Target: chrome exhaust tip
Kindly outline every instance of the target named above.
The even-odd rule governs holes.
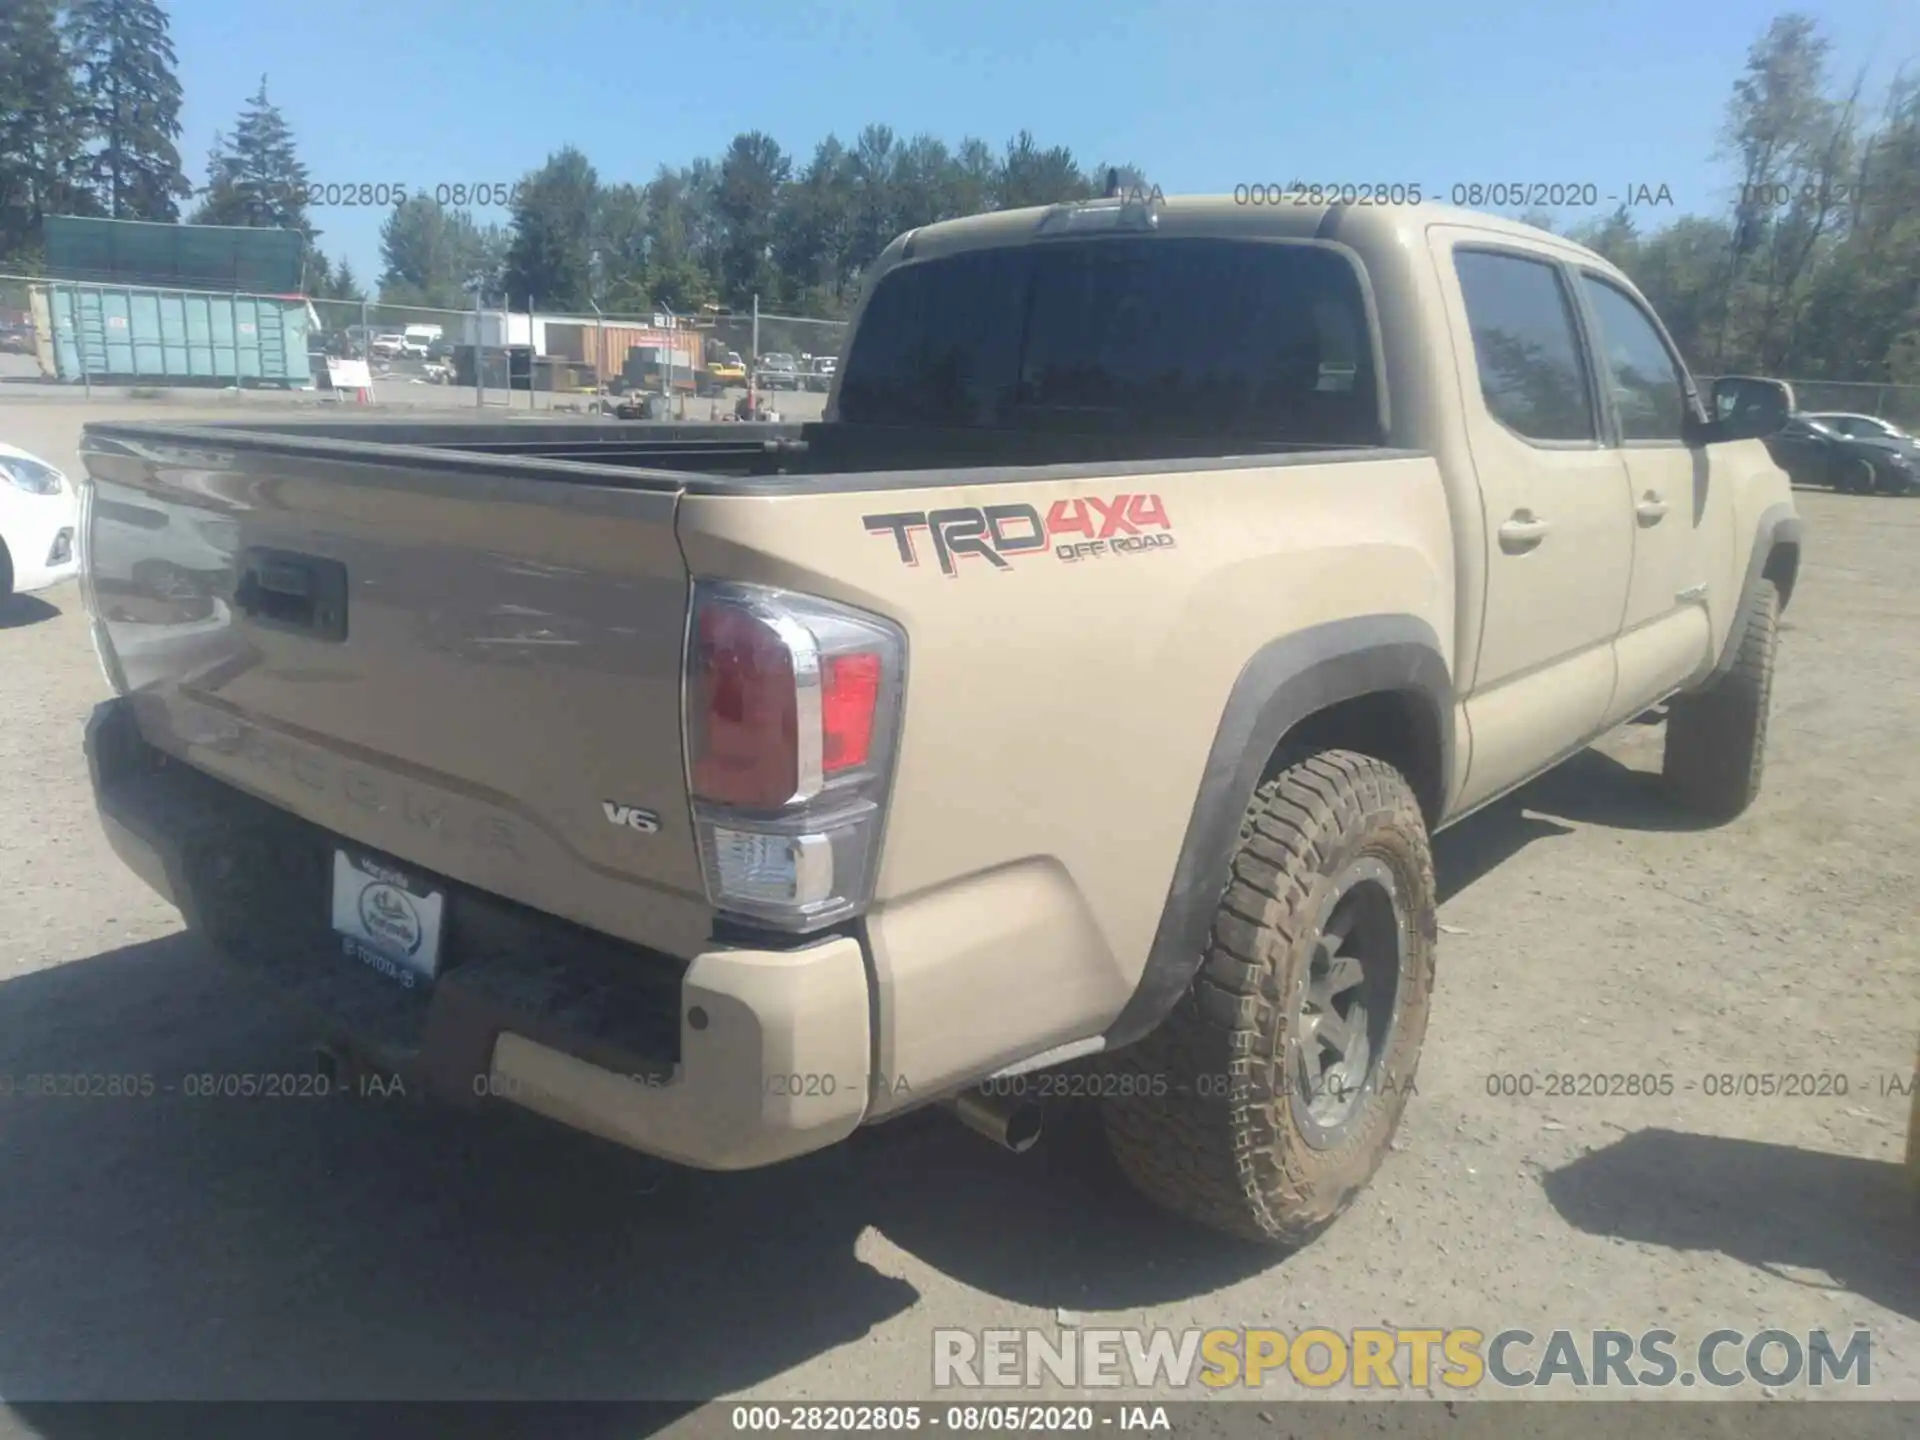
[[[975,1089],[965,1092],[950,1103],[950,1109],[963,1124],[1015,1154],[1028,1152],[1040,1140],[1043,1129],[1043,1114],[1039,1104],[1021,1097],[997,1096]]]

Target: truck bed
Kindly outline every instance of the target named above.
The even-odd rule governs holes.
[[[87,426],[87,446],[98,451],[124,446],[130,453],[213,446],[227,452],[246,452],[696,494],[786,493],[798,488],[855,489],[969,483],[956,469],[1096,466],[1104,473],[1127,473],[1127,467],[1190,467],[1257,456],[1272,464],[1389,454],[1372,445],[1316,445],[1240,435],[1192,437],[1116,428],[1062,427],[1056,430],[936,430],[823,422],[800,424],[713,423],[669,424],[587,420],[431,420],[330,417],[317,420],[219,422],[214,424],[110,423]]]

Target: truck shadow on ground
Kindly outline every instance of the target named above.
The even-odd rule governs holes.
[[[35,595],[16,595],[8,597],[0,597],[0,630],[23,628],[56,618],[62,613],[60,609]]]
[[[1587,748],[1520,789],[1509,802],[1561,821],[1635,831],[1689,832],[1720,828],[1720,823],[1689,812],[1668,797],[1659,774],[1639,770],[1598,749]],[[1657,718],[1650,715],[1630,724],[1635,727],[1660,723]]]
[[[675,1170],[506,1108],[474,1115],[407,1097],[194,1098],[188,1076],[300,1074],[308,1059],[304,1026],[175,935],[0,984],[0,1073],[12,1077],[15,1097],[0,1101],[9,1222],[0,1232],[0,1278],[14,1322],[0,1329],[0,1392],[12,1403],[77,1398],[694,1399],[756,1387],[836,1347],[873,1345],[872,1331],[916,1303],[920,1290],[875,1264],[870,1228],[962,1283],[1033,1306],[1120,1310],[1198,1294],[1272,1266],[1279,1257],[1167,1223],[1100,1170],[1084,1128],[1068,1122],[1045,1152],[1011,1157],[936,1113],[865,1132],[856,1142],[768,1171],[722,1176]],[[28,1076],[151,1076],[152,1095],[20,1098]],[[865,1361],[856,1347],[839,1375],[846,1395],[861,1393]],[[64,1409],[56,1404],[35,1423],[59,1440]]]
[[[1587,748],[1510,795],[1442,832],[1433,842],[1437,885],[1443,903],[1494,871],[1534,843],[1574,834],[1576,825],[1592,825],[1623,830],[1685,832],[1715,828],[1715,824],[1681,809],[1662,792],[1660,776],[1636,769],[1599,750]],[[1662,717],[1651,712],[1633,724],[1658,725]]]
[[[1920,1239],[1915,1228],[1915,1197],[1899,1164],[1720,1136],[1647,1128],[1546,1175],[1544,1186],[1549,1200],[1568,1223],[1585,1232],[1678,1250],[1715,1251],[1790,1282],[1859,1296],[1909,1318],[1920,1319]]]

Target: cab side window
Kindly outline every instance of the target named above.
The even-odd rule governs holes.
[[[1592,275],[1582,275],[1582,287],[1597,324],[1596,346],[1619,419],[1623,440],[1684,443],[1687,402],[1684,376],[1651,320],[1636,301],[1613,285]]]
[[[1506,253],[1463,250],[1456,253],[1455,262],[1469,320],[1482,392],[1489,414],[1524,439],[1547,442],[1592,442],[1598,433],[1574,312],[1556,266]]]

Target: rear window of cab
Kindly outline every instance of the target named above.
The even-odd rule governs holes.
[[[898,266],[881,279],[861,318],[840,376],[839,417],[854,424],[962,428],[1128,431],[1167,435],[1229,435],[1321,445],[1382,444],[1371,329],[1356,262],[1329,245],[1127,235],[974,250]]]

